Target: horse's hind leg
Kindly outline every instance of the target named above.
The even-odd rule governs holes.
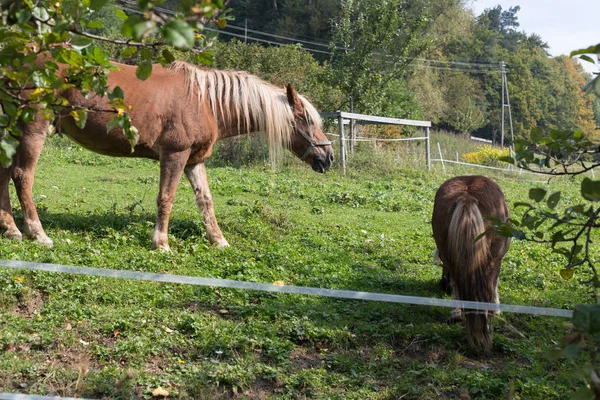
[[[201,211],[206,228],[206,235],[210,242],[218,248],[223,248],[229,246],[228,242],[224,237],[219,227],[215,216],[213,202],[209,187],[204,163],[199,163],[186,166],[185,173],[194,191],[196,202]]]
[[[171,210],[173,205],[178,184],[189,156],[189,151],[174,153],[165,152],[160,154],[160,184],[159,193],[157,199],[157,211],[155,228],[152,239],[153,248],[165,250],[169,251],[168,238],[168,227]]]
[[[12,167],[6,168],[0,167],[0,229],[4,230],[3,236],[11,239],[20,240],[22,239],[22,235],[15,223],[12,212],[9,193],[9,184],[11,175]]]
[[[37,241],[41,244],[50,247],[54,244],[46,234],[39,219],[33,198],[32,191],[35,169],[44,143],[47,124],[45,121],[41,122],[41,117],[37,117],[35,122],[22,128],[22,135],[12,170],[12,177],[23,214],[23,233],[29,238]]]

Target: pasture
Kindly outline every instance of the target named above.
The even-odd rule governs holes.
[[[150,398],[157,387],[167,390],[170,398],[221,399],[400,399],[457,398],[466,390],[472,398],[563,399],[581,384],[571,363],[549,358],[548,353],[568,331],[567,320],[505,313],[495,320],[493,353],[488,358],[468,350],[461,324],[448,325],[449,309],[165,284],[0,269],[0,391],[94,398]],[[0,240],[0,258],[271,283],[433,297],[451,298],[438,290],[441,268],[432,262],[434,246],[430,223],[435,190],[450,174],[397,168],[350,168],[344,177],[335,168],[323,176],[296,161],[275,170],[263,165],[240,168],[215,166],[207,168],[217,217],[230,247],[220,251],[210,246],[188,182],[182,179],[171,217],[169,240],[172,252],[152,251],[151,247],[159,169],[157,163],[145,160],[107,158],[85,151],[57,136],[44,150],[37,171],[34,194],[42,222],[55,245],[50,249],[28,241]],[[499,290],[501,303],[567,308],[590,299],[576,279],[565,281],[558,275],[564,261],[542,245],[514,241],[502,265]],[[496,176],[509,204],[526,200],[530,183]],[[563,191],[563,198],[579,201],[578,186],[567,180],[554,181],[551,188]],[[474,172],[470,170],[448,169],[455,174]]]

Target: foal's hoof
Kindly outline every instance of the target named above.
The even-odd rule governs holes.
[[[3,235],[5,238],[13,240],[22,240],[22,234],[18,229],[16,230],[7,230]]]

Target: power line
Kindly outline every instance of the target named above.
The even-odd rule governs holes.
[[[420,67],[439,70],[474,73],[481,74],[499,73],[499,71],[475,69],[464,69],[449,67],[447,65],[455,66],[499,68],[500,64],[488,63],[474,63],[450,61],[430,60],[421,58],[399,57],[402,59],[420,62],[420,64],[407,65],[412,68]],[[279,46],[288,45],[291,43],[284,43],[273,40],[262,39],[252,36],[233,33],[218,29],[210,28],[205,26],[204,30],[242,39],[265,43]],[[285,36],[273,34],[253,29],[248,29],[233,25],[227,25],[235,29],[242,30],[269,37],[290,41],[301,44],[303,43],[326,47],[330,47],[322,43],[307,41]],[[310,52],[314,53],[332,55],[333,52],[315,49],[303,46],[302,48]],[[177,13],[172,10],[160,7],[155,7],[156,10],[169,15],[176,15]],[[143,14],[141,11],[127,7],[119,6],[124,10],[139,14]],[[137,2],[130,0],[118,0],[122,3],[133,5],[137,5]],[[342,47],[336,47],[336,49],[346,49]],[[427,65],[429,64],[439,64],[437,65]],[[386,56],[391,57],[391,55]]]
[[[324,47],[329,48],[330,44],[315,42],[288,37],[257,30],[252,29],[248,29],[244,27],[240,27],[232,24],[228,24],[226,28],[230,28],[245,31],[262,35],[276,38],[285,40],[289,40],[297,42],[315,45]]]

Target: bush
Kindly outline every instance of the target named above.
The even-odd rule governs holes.
[[[463,154],[461,158],[465,162],[490,166],[495,166],[500,167],[505,165],[497,160],[504,156],[509,156],[509,148],[501,149],[488,145],[484,146],[480,147],[477,151]]]

